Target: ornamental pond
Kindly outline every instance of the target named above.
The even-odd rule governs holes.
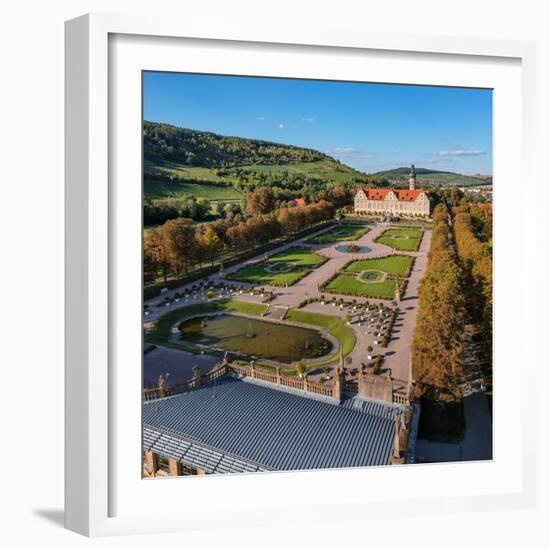
[[[371,252],[371,248],[365,246],[355,245],[343,244],[335,246],[335,250],[342,253],[361,254],[366,254]]]
[[[197,344],[211,348],[216,348],[249,356],[260,357],[288,364],[298,360],[320,357],[329,354],[333,345],[316,330],[275,323],[262,320],[228,314],[220,314],[215,316],[206,316],[190,319],[179,325],[182,340],[193,344]]]

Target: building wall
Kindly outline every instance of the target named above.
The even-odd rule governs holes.
[[[426,199],[422,200],[410,201],[384,200],[371,200],[355,196],[354,207],[355,213],[384,213],[398,215],[420,215],[428,217],[430,214],[430,201]]]

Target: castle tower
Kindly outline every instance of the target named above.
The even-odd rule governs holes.
[[[414,164],[411,166],[411,170],[409,176],[409,189],[411,190],[415,190],[416,188],[416,172]]]

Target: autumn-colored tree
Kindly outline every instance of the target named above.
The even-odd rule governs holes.
[[[272,213],[275,207],[275,197],[271,187],[262,186],[247,194],[246,205],[246,212],[248,215],[265,214]]]
[[[449,245],[448,211],[444,204],[440,204],[434,211],[434,223],[432,229],[432,237],[428,267],[419,289],[419,307],[413,339],[412,354],[413,370],[415,379],[422,384],[423,389],[429,387],[457,394],[463,375],[463,341],[465,306],[463,287],[463,274]]]
[[[487,362],[491,363],[492,353],[492,332],[493,284],[492,273],[493,269],[491,240],[482,241],[474,231],[475,226],[478,234],[487,235],[492,235],[492,215],[482,216],[476,211],[475,218],[471,214],[471,204],[462,205],[456,211],[453,223],[457,253],[465,275],[465,293],[467,300],[469,314],[473,322],[478,324],[482,329],[482,343]],[[491,227],[485,229],[484,224],[490,225]]]
[[[169,268],[169,257],[167,244],[163,238],[159,228],[152,228],[145,234],[144,241],[144,269],[148,270],[148,274],[146,278],[156,277],[156,272],[161,269],[164,282],[166,285]]]
[[[211,224],[203,226],[201,230],[197,232],[197,246],[201,248],[201,256],[203,257],[213,265],[214,261],[219,255],[223,244],[214,228]]]
[[[178,276],[183,272],[187,272],[193,265],[193,253],[195,230],[192,219],[184,218],[178,218],[166,221],[158,230],[163,244],[166,250],[168,264],[173,272]]]
[[[224,246],[229,246],[238,251],[265,244],[283,235],[289,235],[303,230],[322,221],[334,218],[334,205],[326,201],[321,201],[302,207],[284,207],[272,213],[248,215],[246,218],[239,214],[218,220],[214,223],[198,226],[190,219],[180,217],[170,220],[146,233],[144,248],[144,275],[147,282],[153,282],[161,269],[165,283],[170,273],[178,277],[183,273],[187,273],[197,265],[199,269],[207,261],[214,262]]]
[[[417,381],[455,393],[462,379],[462,367],[464,320],[464,302],[460,269],[452,255],[441,251],[432,261],[422,282],[419,294],[419,308],[413,340],[413,363],[414,375]]]

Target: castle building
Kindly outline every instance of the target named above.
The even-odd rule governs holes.
[[[370,214],[400,216],[409,216],[429,217],[431,209],[429,192],[422,189],[416,189],[416,171],[413,164],[409,176],[409,189],[395,189],[377,188],[373,189],[361,188],[357,189],[354,199],[354,212],[357,214]]]

